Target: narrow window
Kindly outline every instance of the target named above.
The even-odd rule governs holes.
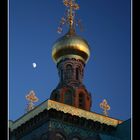
[[[84,108],[84,103],[85,105],[84,98],[85,100],[84,95],[83,93],[79,93],[79,108],[85,109]]]
[[[64,103],[70,105],[72,105],[72,94],[70,90],[66,90],[68,91],[64,94]]]
[[[79,71],[77,67],[76,70],[76,80],[79,80]]]
[[[66,78],[68,79],[72,79],[72,74],[73,72],[72,67],[69,63],[66,67]]]

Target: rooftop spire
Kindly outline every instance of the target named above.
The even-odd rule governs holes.
[[[61,18],[60,25],[58,28],[58,33],[61,33],[62,31],[62,26],[65,24],[69,24],[69,31],[70,33],[74,33],[75,31],[75,25],[79,25],[80,24],[80,20],[76,21],[75,18],[75,10],[78,10],[80,8],[79,5],[74,1],[76,0],[63,0],[63,4],[67,7],[67,9],[65,13],[64,17]]]

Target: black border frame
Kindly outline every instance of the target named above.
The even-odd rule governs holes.
[[[0,56],[1,67],[0,68],[2,72],[1,73],[0,79],[2,80],[1,83],[1,87],[0,100],[0,124],[1,122],[0,128],[0,132],[2,136],[2,139],[8,139],[7,135],[8,131],[8,0],[1,0],[0,3],[0,9],[1,23],[0,28],[1,38],[0,36],[1,40],[0,42],[1,44],[0,48],[3,49],[0,52],[1,53]]]
[[[7,139],[8,125],[8,81],[8,0],[0,0],[0,9],[1,23],[0,27],[1,39],[0,43],[2,44],[0,48],[1,49],[0,54],[1,69],[0,69],[2,72],[0,73],[1,75],[1,83],[0,104],[0,124],[1,122],[0,128],[0,132],[3,138],[3,139]],[[132,72],[132,95],[133,99],[132,108],[132,124],[133,122],[132,128],[132,132],[133,138],[138,138],[139,136],[139,130],[140,129],[134,128],[139,126],[140,119],[139,114],[139,100],[140,98],[136,97],[137,96],[140,94],[140,92],[138,92],[138,86],[140,86],[139,80],[140,66],[137,62],[140,61],[140,58],[138,58],[139,54],[138,48],[140,48],[140,27],[139,29],[140,23],[140,17],[139,15],[140,11],[137,9],[140,9],[138,3],[135,2],[137,1],[132,0],[132,19],[133,23],[132,30]],[[135,84],[134,82],[135,79]]]
[[[137,0],[132,0],[132,26],[133,24],[132,29],[132,128],[131,126],[132,132],[132,138],[135,139],[139,139],[140,135],[139,129],[140,123],[140,106],[139,104],[140,100],[139,96],[140,96],[140,64],[140,57],[139,59],[140,53],[139,51],[140,47],[140,13],[140,6]]]

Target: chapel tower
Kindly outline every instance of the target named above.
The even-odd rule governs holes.
[[[90,51],[89,46],[86,40],[76,34],[75,27],[76,24],[75,13],[74,11],[79,9],[79,5],[75,3],[75,0],[63,0],[65,6],[68,7],[66,17],[63,17],[61,23],[69,25],[69,30],[64,36],[59,39],[54,43],[52,51],[52,55],[53,59],[57,66],[60,80],[56,88],[52,91],[51,95],[50,100],[46,100],[37,106],[35,108],[32,103],[38,100],[33,91],[30,92],[26,97],[29,101],[29,105],[27,113],[26,113],[16,120],[14,121],[9,121],[9,136],[10,140],[125,140],[131,140],[130,130],[131,126],[130,124],[131,120],[123,121],[107,116],[107,111],[110,108],[105,99],[100,105],[104,110],[105,114],[100,114],[90,111],[91,105],[91,95],[87,90],[83,83],[84,68],[90,56]],[[60,33],[62,30],[61,25],[58,29]]]
[[[59,76],[60,80],[58,86],[52,91],[50,99],[56,101],[73,106],[79,108],[90,111],[91,103],[91,95],[87,90],[83,83],[84,69],[85,66],[90,56],[90,51],[88,42],[80,36],[76,34],[75,27],[77,21],[75,19],[75,10],[79,10],[79,5],[74,2],[76,1],[72,0],[64,0],[63,2],[66,7],[68,8],[66,14],[66,16],[62,18],[61,23],[64,24],[68,24],[69,26],[69,30],[65,35],[60,38],[54,43],[52,51],[52,55],[53,59],[57,66]],[[62,31],[61,25],[58,29],[58,33]]]

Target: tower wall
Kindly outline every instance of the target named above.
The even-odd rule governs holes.
[[[82,82],[83,81],[84,71],[85,64],[80,60],[72,58],[67,58],[67,59],[60,61],[57,65],[59,77],[60,80],[58,86],[52,91],[50,99],[56,101],[70,105],[74,106],[78,108],[84,109],[89,111],[91,106],[91,96]]]

